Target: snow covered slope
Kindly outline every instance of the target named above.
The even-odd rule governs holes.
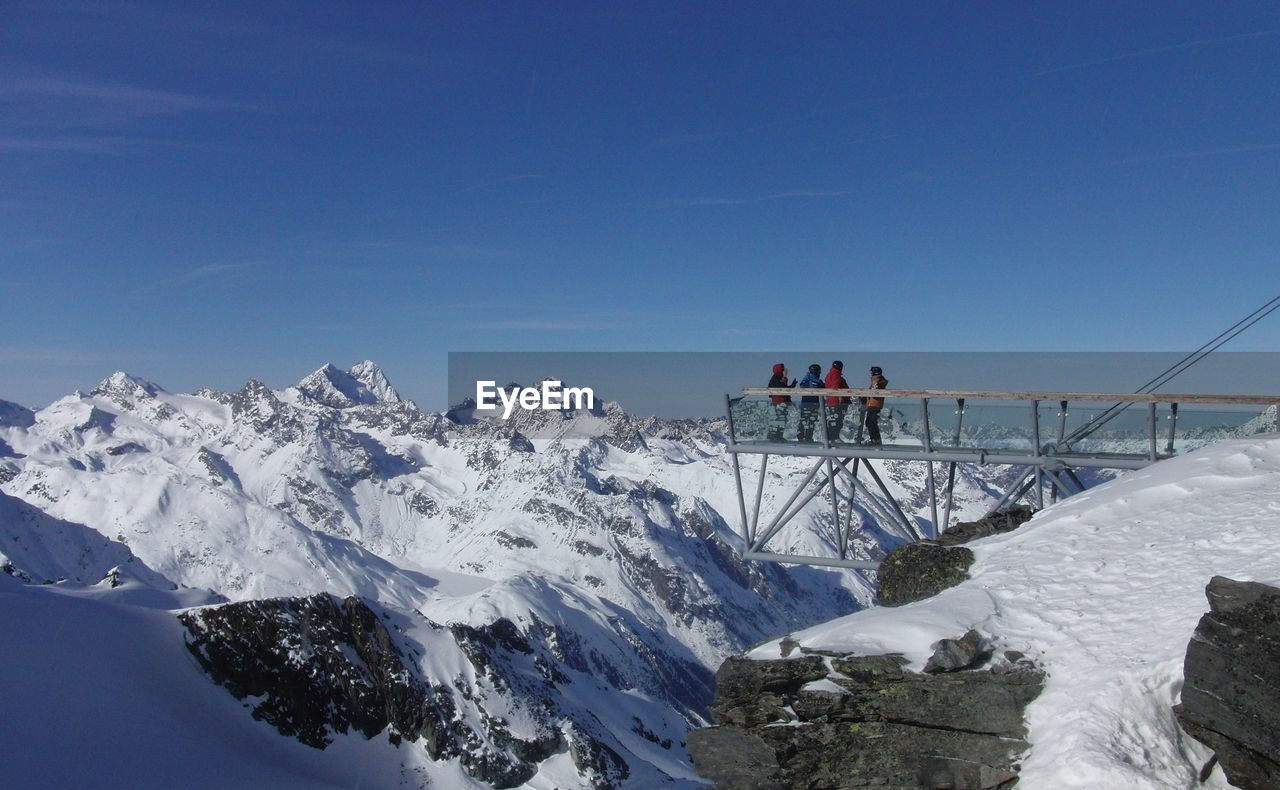
[[[1207,605],[1203,589],[1213,575],[1280,584],[1280,435],[1267,435],[1225,442],[1132,473],[1044,510],[1018,531],[969,544],[976,556],[970,580],[931,599],[903,607],[870,609],[794,634],[801,645],[867,654],[904,653],[920,670],[938,638],[953,638],[973,627],[1003,648],[1025,652],[1042,665],[1049,675],[1044,693],[1027,708],[1032,749],[1022,769],[1020,786],[1034,789],[1191,787],[1209,753],[1181,733],[1170,709],[1178,700],[1187,643]],[[759,658],[778,658],[781,646],[773,641],[751,652]],[[1219,769],[1210,780],[1210,787],[1228,787]]]
[[[539,426],[526,420],[454,422],[401,399],[372,362],[344,371],[329,365],[281,392],[252,380],[236,393],[175,394],[125,373],[114,374],[89,392],[70,395],[35,413],[7,404],[0,422],[0,565],[20,580],[66,582],[47,589],[67,594],[121,573],[155,595],[238,601],[319,593],[361,597],[395,616],[484,628],[508,620],[542,663],[575,682],[541,687],[547,704],[528,726],[540,732],[571,726],[595,748],[618,753],[633,786],[680,786],[693,781],[683,743],[688,728],[703,723],[717,662],[763,638],[854,610],[869,599],[869,585],[856,573],[744,563],[724,514],[737,512],[723,436],[716,422],[635,419],[614,403],[592,412],[547,415]],[[441,676],[426,665],[423,682],[452,685],[494,718],[525,704],[472,677]],[[529,785],[584,786],[593,780],[576,765],[545,759]],[[830,549],[829,541],[805,528],[829,516],[816,502],[792,530],[796,541]],[[767,492],[771,501],[804,470],[782,462]],[[122,629],[151,627],[131,614],[102,613],[103,619],[121,618]],[[869,557],[884,552],[877,536],[868,536],[859,548]],[[433,771],[401,759],[405,771]]]

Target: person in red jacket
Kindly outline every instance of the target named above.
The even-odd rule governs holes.
[[[860,398],[864,415],[864,422],[867,432],[869,444],[875,446],[881,445],[881,436],[878,423],[880,413],[886,400],[881,397]],[[867,389],[886,389],[888,382],[884,376],[881,368],[873,365],[870,369],[870,381]]]
[[[853,399],[847,396],[827,396],[826,401],[827,433],[828,441],[833,442],[837,441],[844,423],[847,411]],[[841,360],[834,360],[824,382],[824,387],[830,389],[849,389],[849,384],[842,375],[843,365]]]
[[[783,434],[792,399],[789,395],[771,395],[770,400],[773,405],[773,413],[769,420],[768,437],[769,441],[783,442]],[[773,365],[772,372],[773,374],[768,383],[768,388],[794,388],[797,382],[793,379],[788,385],[787,376],[787,370],[784,364],[780,362]]]

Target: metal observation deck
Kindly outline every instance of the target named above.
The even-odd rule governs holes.
[[[988,513],[1027,497],[1038,510],[1050,498],[1068,497],[1085,489],[1079,469],[1138,469],[1162,459],[1221,440],[1277,430],[1277,406],[1280,396],[904,390],[744,388],[742,397],[725,396],[732,458],[747,559],[874,570],[879,562],[847,558],[855,511],[912,539],[935,539],[950,523],[958,464],[1000,464],[1024,468]],[[774,553],[767,549],[768,542],[814,498],[825,492],[830,503],[839,555],[828,557]],[[869,459],[925,462],[930,519],[908,517]],[[762,525],[761,508],[769,456],[801,456],[811,459],[807,473],[781,509]],[[882,445],[866,445],[858,397],[886,398],[880,418]],[[743,482],[742,455],[761,456],[750,515]],[[827,395],[853,398],[837,431],[839,409],[826,403]],[[945,482],[939,484],[935,467],[939,462],[945,466]],[[793,403],[772,404],[770,396],[787,396]],[[802,399],[816,396],[818,403],[801,403]],[[801,442],[802,430],[813,438]],[[938,520],[940,498],[944,516]]]

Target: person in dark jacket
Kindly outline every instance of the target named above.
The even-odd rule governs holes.
[[[879,428],[879,416],[885,402],[885,398],[879,397],[860,398],[864,415],[864,424],[867,431],[868,444],[875,446],[881,445],[881,436]],[[874,365],[870,370],[870,380],[867,389],[886,389],[889,381],[884,377],[882,369]]]
[[[826,401],[827,433],[828,441],[833,442],[837,441],[843,426],[848,408],[853,400],[847,396],[827,396]],[[834,360],[825,378],[824,385],[826,389],[849,389],[849,384],[842,375],[843,365],[841,360]]]
[[[771,395],[770,400],[773,405],[773,413],[769,421],[768,440],[779,442],[783,441],[783,435],[788,413],[792,403],[792,397],[784,395]],[[774,364],[771,377],[768,384],[768,388],[794,388],[797,383],[794,378],[788,384],[787,377],[788,371],[782,362]]]
[[[812,442],[815,429],[818,421],[819,405],[819,396],[802,396],[801,401],[799,436],[799,442]],[[799,388],[823,388],[824,384],[821,374],[821,367],[817,364],[811,364],[806,375],[799,383]]]

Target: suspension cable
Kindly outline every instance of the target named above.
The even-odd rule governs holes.
[[[1145,394],[1153,392],[1276,310],[1280,308],[1280,294],[1279,294],[1222,332],[1157,375],[1137,390],[1137,394]],[[1124,410],[1130,407],[1132,403],[1116,403],[1073,431],[1070,435],[1064,438],[1061,444],[1069,445],[1089,436]]]

